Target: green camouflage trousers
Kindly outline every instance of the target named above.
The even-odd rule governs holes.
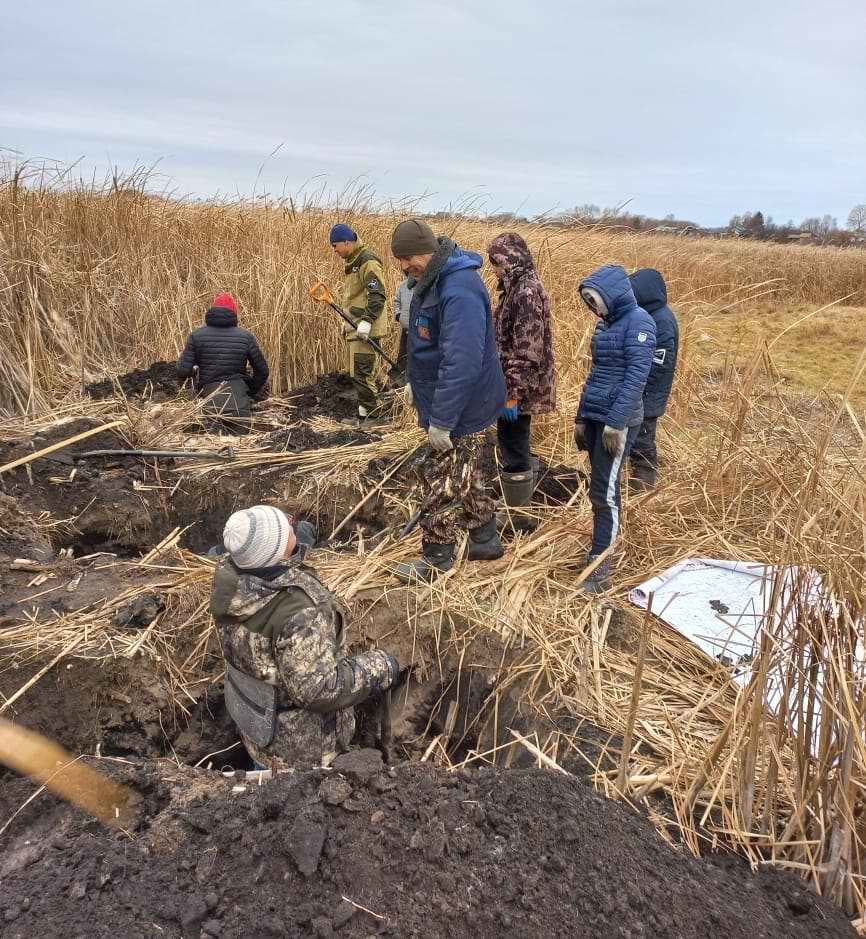
[[[447,544],[455,543],[460,530],[473,530],[489,522],[495,513],[495,503],[487,491],[484,477],[479,464],[480,453],[485,436],[480,433],[454,439],[454,449],[444,452],[430,451],[420,469],[422,486],[421,523],[424,543]]]

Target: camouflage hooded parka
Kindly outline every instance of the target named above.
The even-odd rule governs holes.
[[[499,301],[494,314],[498,351],[506,382],[508,400],[517,400],[521,413],[538,415],[552,412],[556,406],[556,379],[553,352],[553,338],[549,299],[536,271],[531,253],[523,238],[515,233],[504,233],[493,240],[487,249],[490,260],[502,267],[503,275],[499,289]]]

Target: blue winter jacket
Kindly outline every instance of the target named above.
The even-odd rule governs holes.
[[[428,286],[422,276],[412,296],[407,348],[409,380],[420,425],[426,429],[430,424],[450,430],[453,438],[481,431],[495,422],[505,403],[505,381],[498,357],[489,294],[478,273],[483,261],[478,254],[455,247],[442,263],[439,273]],[[442,260],[435,255],[432,263]]]
[[[591,341],[592,367],[582,393],[577,420],[593,420],[619,429],[640,424],[643,419],[643,391],[651,368],[656,338],[655,324],[651,316],[637,304],[628,276],[620,265],[607,265],[594,272],[580,284],[580,288],[589,287],[598,291],[604,300],[608,311],[605,319],[599,321]]]
[[[656,326],[656,347],[653,358],[653,364],[646,385],[643,398],[645,418],[655,418],[664,415],[672,387],[678,354],[679,331],[676,317],[667,304],[666,284],[660,272],[654,269],[641,269],[629,276],[636,300],[654,319]]]

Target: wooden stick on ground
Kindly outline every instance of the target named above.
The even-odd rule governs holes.
[[[89,430],[54,444],[4,465],[0,467],[0,474],[6,472],[67,447],[73,444],[102,432],[124,425],[127,420],[116,420]]]
[[[52,741],[35,732],[23,728],[5,719],[0,719],[0,762],[36,780],[66,800],[90,813],[105,823],[117,827],[130,827],[141,799],[138,793],[116,783],[89,767],[81,763]]]
[[[628,776],[628,764],[632,747],[634,728],[640,698],[644,666],[648,641],[652,626],[651,613],[654,597],[654,593],[649,593],[644,620],[642,627],[638,654],[633,681],[631,700],[623,743],[617,780],[617,788],[621,794],[625,796],[625,789]]]

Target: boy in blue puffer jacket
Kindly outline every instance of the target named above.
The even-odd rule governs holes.
[[[591,342],[592,366],[584,387],[575,421],[575,444],[589,454],[591,463],[590,499],[593,511],[593,537],[587,564],[591,564],[614,543],[618,533],[620,509],[620,471],[643,421],[643,394],[652,363],[656,340],[655,321],[637,303],[627,274],[620,265],[605,265],[580,283],[579,291],[582,299],[599,321]],[[607,589],[611,560],[609,554],[582,583],[583,590],[596,593]]]

